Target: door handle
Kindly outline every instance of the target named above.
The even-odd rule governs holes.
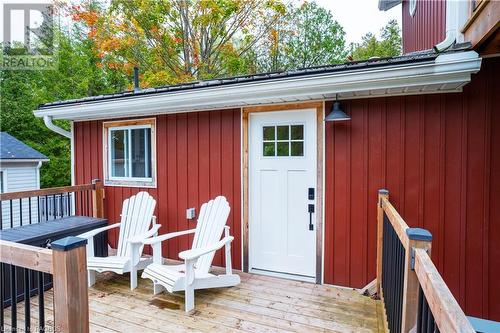
[[[312,222],[312,214],[314,213],[315,209],[315,208],[314,204],[308,204],[309,220],[309,230],[314,230],[314,226]]]

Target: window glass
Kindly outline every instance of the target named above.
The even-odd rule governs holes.
[[[277,145],[277,156],[289,156],[289,143],[288,141],[286,142],[278,142]]]
[[[128,130],[110,130],[111,138],[111,177],[126,177],[128,173],[128,162],[127,164],[128,156]]]
[[[263,126],[263,156],[267,157],[274,156],[304,156],[304,125],[281,125],[277,126]]]
[[[294,140],[303,140],[303,132],[304,126],[302,125],[292,125],[291,128],[291,139]]]
[[[110,129],[111,169],[111,177],[138,178],[151,178],[151,128],[134,128],[130,129]]]
[[[273,142],[264,142],[263,145],[263,155],[266,156],[275,156],[275,143]]]
[[[302,142],[291,142],[291,156],[304,156],[304,143]]]
[[[417,0],[410,0],[409,3],[409,13],[411,17],[412,15],[412,18],[415,14],[417,2]]]
[[[277,126],[277,139],[280,140],[289,140],[289,126]]]
[[[275,127],[273,126],[264,126],[263,129],[263,139],[266,140],[275,140]]]
[[[4,193],[4,182],[3,175],[4,177],[3,171],[0,171],[0,193]]]

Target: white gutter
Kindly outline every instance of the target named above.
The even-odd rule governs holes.
[[[52,116],[48,115],[44,115],[43,118],[46,127],[55,132],[67,138],[72,138],[71,132],[65,130],[55,125],[52,121]]]
[[[187,90],[114,99],[53,106],[34,111],[35,116],[45,118],[78,120],[104,119],[196,111],[293,101],[319,99],[327,99],[339,93],[339,99],[343,99],[342,93],[348,94],[357,93],[372,97],[369,92],[378,91],[377,96],[385,96],[415,93],[419,94],[435,92],[443,93],[461,91],[461,87],[471,80],[471,74],[479,72],[481,60],[475,51],[444,53],[435,59],[428,61],[346,71],[277,79]],[[351,99],[361,98],[352,95]]]

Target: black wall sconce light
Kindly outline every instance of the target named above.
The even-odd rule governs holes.
[[[327,122],[338,122],[347,121],[351,120],[351,117],[344,112],[341,108],[340,101],[339,103],[336,96],[336,99],[333,105],[331,112],[325,117],[324,121]]]

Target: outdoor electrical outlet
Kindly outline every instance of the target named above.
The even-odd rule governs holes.
[[[195,208],[188,208],[186,211],[186,218],[189,220],[194,219],[196,216],[196,212]]]

